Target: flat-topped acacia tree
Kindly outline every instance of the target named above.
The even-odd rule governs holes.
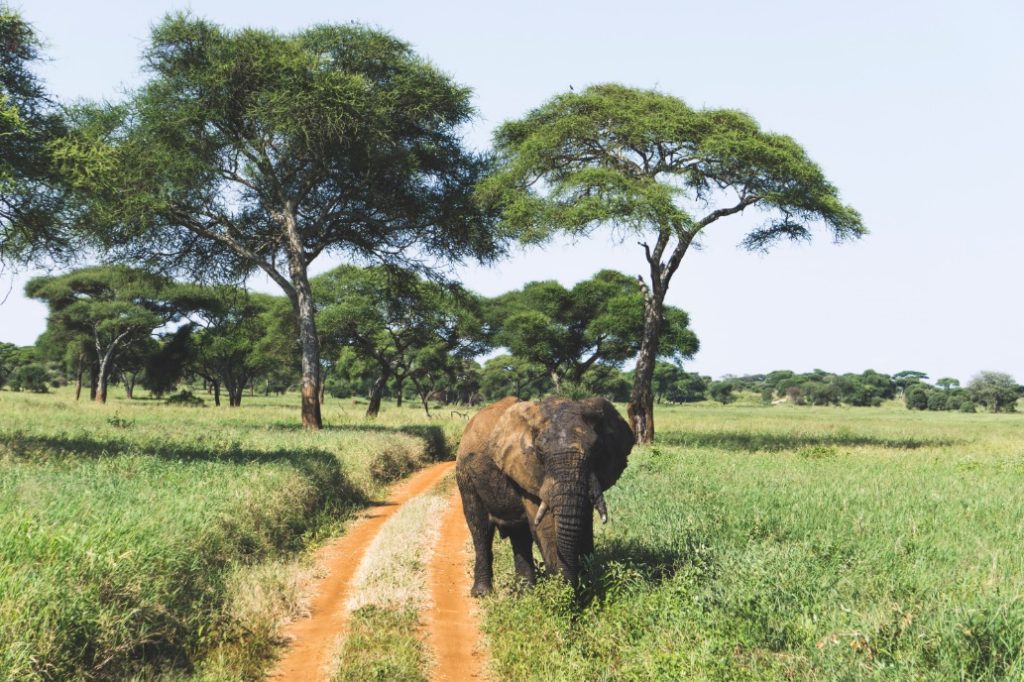
[[[285,292],[297,317],[302,361],[302,422],[308,428],[320,428],[320,353],[308,267],[320,254],[331,252],[359,260],[422,268],[466,258],[490,259],[500,251],[491,227],[472,201],[472,190],[486,164],[463,146],[459,128],[471,118],[470,91],[415,54],[408,45],[383,32],[353,24],[317,26],[291,35],[252,29],[230,31],[186,15],[170,15],[155,27],[144,60],[150,79],[122,105],[84,107],[75,112],[76,131],[57,152],[88,204],[81,221],[101,246],[114,256],[208,279],[237,279],[261,270]]]
[[[671,281],[688,249],[711,224],[748,209],[757,209],[765,220],[745,236],[745,247],[763,251],[779,239],[807,239],[814,224],[824,225],[836,241],[859,237],[866,232],[858,212],[841,202],[836,189],[793,139],[761,130],[755,120],[742,112],[725,109],[694,110],[677,98],[660,92],[606,84],[556,96],[521,119],[504,123],[494,134],[498,168],[478,189],[482,204],[500,208],[504,227],[517,231],[524,241],[542,243],[560,232],[584,236],[603,226],[638,236],[647,264],[648,279],[639,278],[643,292],[644,327],[628,412],[637,443],[654,441],[652,380],[664,316],[664,300]]]

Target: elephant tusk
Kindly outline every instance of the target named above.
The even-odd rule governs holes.
[[[607,523],[608,519],[607,509],[600,483],[596,473],[591,472],[590,479],[591,497],[595,508],[596,508],[603,523]]]
[[[542,500],[535,516],[534,523],[535,526],[538,526],[548,510],[548,506],[546,502]]]
[[[602,494],[599,492],[594,501],[594,505],[598,512],[603,524],[606,524],[608,520],[607,508]]]

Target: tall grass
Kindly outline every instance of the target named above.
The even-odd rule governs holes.
[[[67,394],[33,396],[0,392],[0,679],[77,680],[203,676],[219,679],[259,679],[267,656],[272,655],[277,622],[298,608],[294,576],[300,551],[341,526],[351,509],[382,493],[384,482],[371,473],[381,451],[417,463],[444,456],[462,423],[424,420],[415,411],[391,409],[374,422],[363,421],[358,406],[329,400],[324,413],[329,428],[316,434],[299,430],[296,399],[250,399],[242,409],[173,408],[154,401],[118,399],[106,407],[75,403]]]
[[[612,521],[600,534],[579,602],[556,580],[521,595],[512,588],[510,552],[502,547],[502,590],[486,603],[486,628],[498,674],[508,680],[777,679],[1020,679],[1024,674],[1024,560],[1019,550],[1024,530],[1024,418],[1018,415],[911,414],[902,409],[695,407],[659,409],[659,444],[634,452],[624,477],[607,495]]]

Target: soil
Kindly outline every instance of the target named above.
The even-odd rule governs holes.
[[[310,682],[330,679],[329,665],[347,628],[349,615],[346,606],[350,584],[366,550],[382,526],[404,503],[434,486],[454,467],[454,462],[443,462],[421,470],[393,489],[387,501],[367,510],[352,524],[344,535],[319,550],[315,557],[318,574],[325,575],[316,586],[310,609],[310,616],[296,621],[285,627],[283,635],[291,641],[283,656],[268,677],[276,682]],[[465,532],[465,524],[459,513],[460,526]],[[442,540],[447,534],[442,529]]]
[[[470,596],[471,581],[467,569],[469,558],[466,549],[469,533],[463,514],[461,498],[456,487],[442,522],[439,541],[430,566],[428,577],[433,605],[425,616],[428,635],[427,640],[434,653],[436,664],[431,678],[436,682],[486,679],[486,657],[480,646],[475,602]]]

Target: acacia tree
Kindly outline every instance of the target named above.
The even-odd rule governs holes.
[[[40,59],[39,42],[31,26],[7,5],[0,4],[0,263],[23,262],[66,255],[69,243],[65,227],[68,223],[64,214],[63,186],[52,162],[48,144],[64,133],[64,122],[59,109],[47,95],[41,82],[31,71],[32,64]]]
[[[503,123],[493,136],[500,168],[479,187],[483,204],[500,207],[505,225],[515,228],[526,242],[543,242],[559,231],[583,236],[602,226],[639,236],[647,266],[647,278],[639,277],[643,292],[644,328],[629,408],[630,421],[638,443],[654,440],[652,375],[659,350],[665,295],[685,254],[711,224],[750,208],[758,208],[765,218],[742,242],[748,249],[765,250],[778,239],[808,239],[812,223],[824,223],[837,241],[861,236],[865,231],[857,211],[841,203],[836,189],[792,138],[762,131],[754,119],[742,112],[724,109],[696,110],[670,95],[610,83],[556,96],[521,119]]]
[[[186,300],[178,300],[173,291],[173,282],[155,274],[123,266],[96,266],[80,269],[63,275],[38,277],[29,281],[25,289],[27,296],[46,302],[49,308],[48,333],[55,339],[80,339],[87,336],[93,345],[97,364],[94,399],[106,403],[108,383],[117,358],[132,346],[149,342],[155,330],[181,317],[183,311],[190,303]]]
[[[389,34],[353,24],[317,26],[291,35],[252,29],[230,31],[187,15],[171,15],[155,26],[143,63],[151,79],[122,106],[86,107],[75,112],[75,132],[58,151],[66,172],[88,199],[87,223],[102,246],[121,258],[139,259],[204,277],[242,277],[260,269],[287,295],[297,319],[302,361],[302,423],[308,428],[320,428],[320,348],[308,267],[321,253],[336,252],[355,259],[424,266],[469,257],[488,259],[497,255],[494,234],[472,200],[472,188],[485,168],[483,159],[465,150],[458,131],[471,117],[470,93]]]
[[[269,314],[273,310],[275,301],[273,296],[252,293],[230,286],[196,288],[196,296],[200,301],[189,316],[191,323],[189,364],[193,371],[214,384],[215,405],[220,405],[220,385],[227,390],[229,407],[240,407],[245,387],[268,367],[268,359],[259,351],[261,342],[266,336],[270,323]]]
[[[378,377],[371,389],[367,417],[378,415],[384,388],[393,379],[401,396],[404,381],[408,379],[416,385],[425,409],[426,387],[440,373],[455,369],[454,358],[469,359],[486,349],[476,301],[472,295],[455,287],[446,287],[411,273],[378,267],[341,266],[313,279],[313,286],[319,301],[318,320],[327,345],[335,349],[349,348],[358,356],[377,365]]]
[[[488,315],[494,345],[507,347],[512,355],[546,368],[557,393],[564,379],[579,385],[587,371],[599,363],[617,367],[639,352],[644,327],[642,291],[635,279],[611,270],[604,270],[568,289],[554,280],[527,283],[521,290],[506,293],[490,301]],[[660,355],[682,359],[692,357],[699,347],[697,338],[688,327],[688,315],[679,308],[665,306],[662,311]]]

